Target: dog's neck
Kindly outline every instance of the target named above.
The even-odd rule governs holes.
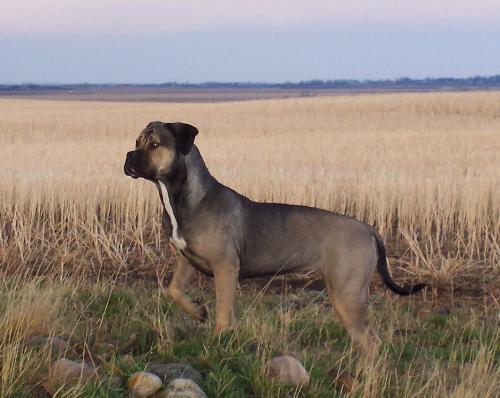
[[[164,184],[169,194],[170,201],[174,207],[181,205],[185,207],[195,208],[201,201],[216,181],[209,172],[201,155],[197,147],[194,144],[188,155],[185,156],[184,161],[179,166],[173,177],[165,176],[160,176],[157,181]]]
[[[186,244],[179,231],[181,228],[184,217],[188,216],[197,209],[198,205],[209,191],[217,182],[210,174],[197,147],[195,145],[184,159],[184,162],[179,165],[174,177],[160,176],[156,182],[164,208],[170,219],[172,227],[171,241],[179,249],[185,248]]]

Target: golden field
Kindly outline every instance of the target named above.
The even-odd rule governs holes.
[[[369,312],[384,343],[380,361],[363,370],[351,396],[418,396],[495,397],[500,390],[498,317],[500,294],[500,92],[386,94],[202,104],[89,102],[0,98],[0,397],[38,396],[49,359],[26,348],[23,341],[36,334],[64,336],[78,347],[90,347],[113,336],[125,346],[130,333],[152,333],[155,337],[134,347],[134,361],[124,372],[142,369],[148,361],[159,357],[192,362],[207,374],[204,386],[209,396],[334,396],[326,386],[327,366],[360,374],[344,332],[331,314],[307,290],[301,290],[299,311],[284,309],[282,296],[247,301],[249,293],[240,292],[239,319],[243,317],[229,343],[210,337],[211,321],[207,327],[183,318],[150,283],[171,270],[172,255],[161,232],[160,200],[153,184],[125,177],[123,170],[124,154],[134,146],[136,136],[150,120],[181,121],[196,125],[200,132],[196,141],[212,174],[223,183],[256,200],[287,202],[314,206],[349,214],[377,227],[387,241],[389,260],[397,281],[420,280],[430,284],[422,303],[399,299],[378,289]],[[277,348],[301,351],[315,384],[307,390],[275,389],[260,379],[262,364]],[[79,386],[67,396],[122,396],[123,390],[110,388],[105,382],[91,388]],[[472,299],[472,305],[435,315],[442,296],[455,301],[461,295]],[[175,349],[193,336],[177,334],[178,323],[186,330],[199,329],[199,338],[192,341],[201,354]],[[241,353],[255,357],[242,372],[233,374],[232,361],[242,361]],[[264,342],[255,352],[246,346],[257,339]],[[418,318],[423,306],[431,309],[430,317]],[[214,354],[209,347],[225,345],[225,352]],[[88,355],[104,369],[112,366]],[[211,367],[220,360],[231,369]],[[326,354],[337,350],[339,355],[330,357]]]
[[[153,184],[128,178],[122,172],[125,153],[132,148],[139,131],[151,120],[182,121],[194,124],[200,131],[196,141],[212,173],[222,182],[255,200],[297,203],[320,207],[352,215],[378,227],[387,240],[398,242],[394,265],[404,256],[405,270],[439,286],[458,282],[468,274],[476,276],[486,270],[487,280],[498,275],[500,268],[500,93],[392,94],[205,104],[74,102],[0,99],[0,203],[2,232],[0,244],[2,269],[39,272],[54,268],[71,272],[77,270],[137,272],[165,259],[160,240],[160,204]]]

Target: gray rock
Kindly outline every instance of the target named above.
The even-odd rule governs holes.
[[[159,363],[153,364],[148,368],[148,371],[155,374],[159,376],[166,385],[171,381],[178,378],[190,379],[197,383],[201,382],[202,378],[201,374],[190,366],[191,365],[176,363]]]
[[[56,393],[61,387],[65,386],[70,387],[97,377],[97,372],[95,368],[85,363],[86,362],[79,363],[63,358],[55,362],[50,368],[48,377],[46,382],[44,385],[45,389],[52,395]]]
[[[347,372],[342,372],[337,376],[333,383],[333,385],[337,390],[345,393],[348,392],[352,391],[354,387],[358,382],[358,380],[352,375]]]
[[[107,343],[106,342],[102,343],[96,344],[93,351],[101,361],[109,361],[113,354],[117,352],[118,348],[117,346],[111,343]]]
[[[28,347],[37,348],[43,348],[47,346],[50,352],[50,356],[55,358],[60,357],[66,354],[72,355],[76,355],[70,347],[69,343],[62,339],[58,337],[32,336],[28,341],[27,344]]]
[[[335,367],[328,370],[328,375],[332,377],[333,381],[332,384],[335,389],[344,393],[352,391],[359,382],[356,376],[344,370],[339,369]]]
[[[302,365],[296,358],[289,355],[285,355],[283,356],[275,357],[268,362],[267,367],[267,373],[270,378],[281,384],[293,386],[306,386],[310,383],[310,378],[308,373]]]
[[[136,372],[130,376],[127,382],[127,386],[132,395],[133,396],[139,398],[148,398],[161,389],[162,385],[161,379],[156,375],[152,373],[146,372]]]
[[[181,378],[177,378],[170,382],[165,390],[162,391],[155,395],[154,398],[208,398],[204,392],[193,380]]]
[[[116,352],[118,348],[115,344],[104,342],[103,343],[99,343],[95,345],[95,349],[96,353],[101,354],[107,353],[111,353]]]
[[[120,377],[116,376],[113,376],[109,378],[109,386],[114,388],[118,388],[122,386],[122,381]]]
[[[277,356],[289,356],[293,357],[299,361],[300,362],[304,361],[303,360],[302,355],[295,351],[284,350],[284,351],[279,352]]]

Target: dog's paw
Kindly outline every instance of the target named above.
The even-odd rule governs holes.
[[[235,334],[235,330],[234,325],[227,325],[222,327],[220,326],[216,326],[214,330],[214,336],[218,339],[219,343],[225,344],[230,342]]]
[[[196,314],[194,314],[195,319],[199,320],[199,321],[203,322],[207,321],[208,317],[208,310],[207,306],[203,304],[198,300],[194,300],[195,305],[196,303],[197,309]]]

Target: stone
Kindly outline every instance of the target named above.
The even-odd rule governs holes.
[[[285,350],[278,353],[278,356],[289,356],[293,357],[299,361],[300,362],[304,361],[303,360],[302,356],[297,352],[295,351]]]
[[[86,362],[79,363],[63,358],[55,362],[50,368],[48,377],[46,382],[44,385],[45,389],[52,395],[56,393],[61,387],[66,386],[70,387],[97,377],[97,372],[95,368],[85,363]]]
[[[420,308],[416,313],[416,315],[418,318],[425,319],[429,318],[432,315],[432,311],[430,309],[426,308]]]
[[[100,343],[96,344],[95,349],[95,350],[98,354],[111,353],[116,352],[118,348],[117,347],[117,346],[111,343],[103,342],[104,343]]]
[[[334,381],[333,385],[338,391],[343,392],[348,392],[352,391],[353,387],[357,383],[357,379],[353,376],[347,372],[341,372]]]
[[[114,362],[109,365],[109,370],[111,375],[120,377],[124,375],[124,373],[123,369],[118,366],[115,362]]]
[[[192,379],[177,378],[170,382],[166,388],[166,389],[155,395],[154,398],[207,398],[205,393]]]
[[[250,341],[247,343],[248,349],[251,353],[255,353],[260,349],[263,347],[263,343],[259,341],[253,340],[254,341]]]
[[[123,351],[125,352],[129,350],[133,349],[136,344],[138,340],[138,337],[136,333],[132,333],[129,337],[129,338],[126,344],[122,347],[121,346],[121,351]]]
[[[73,355],[75,354],[70,347],[69,343],[62,339],[58,337],[32,336],[28,341],[27,344],[28,347],[38,348],[42,348],[48,345],[50,353],[50,356],[55,358],[60,357],[68,353]]]
[[[451,311],[448,306],[444,306],[440,308],[437,311],[438,314],[441,315],[447,316],[451,315]]]
[[[292,301],[297,301],[299,298],[300,297],[296,294],[292,293],[288,295],[288,299]]]
[[[146,372],[136,372],[130,376],[127,382],[127,386],[132,395],[133,396],[139,398],[148,398],[161,389],[162,385],[161,379],[156,375],[152,373]]]
[[[103,342],[105,343],[100,343],[95,345],[94,350],[95,354],[96,354],[100,361],[104,362],[108,361],[112,358],[113,354],[117,352],[118,347],[116,345],[109,343]]]
[[[298,308],[299,307],[298,302],[298,296],[295,294],[290,294],[285,298],[284,303],[284,307],[288,309]]]
[[[130,354],[124,354],[126,355],[122,355],[119,359],[119,364],[126,368],[130,368],[134,366],[135,366],[135,362],[134,357]]]
[[[152,364],[148,369],[148,371],[157,375],[162,379],[163,383],[167,384],[171,381],[178,378],[190,379],[197,383],[199,383],[202,379],[201,374],[189,365],[177,363],[158,363],[156,364]]]
[[[267,365],[267,373],[269,377],[279,383],[292,386],[306,386],[310,383],[310,378],[308,373],[300,362],[295,357],[288,355],[276,357],[270,360]]]
[[[414,329],[408,328],[399,328],[394,330],[395,335],[406,337],[409,335],[414,334],[415,334],[418,332]]]
[[[113,376],[109,378],[109,386],[114,388],[118,388],[122,386],[122,380],[120,377],[116,376]]]

